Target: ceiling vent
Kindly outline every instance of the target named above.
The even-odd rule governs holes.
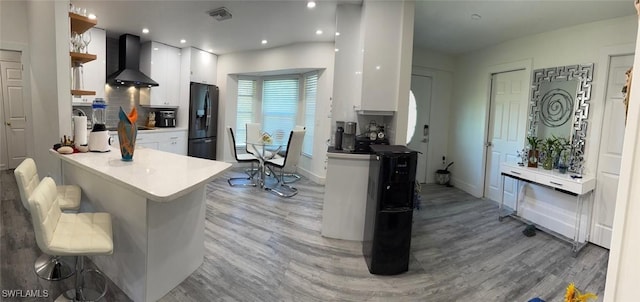
[[[219,21],[227,20],[232,18],[232,15],[228,9],[224,7],[214,9],[208,12],[210,16]]]

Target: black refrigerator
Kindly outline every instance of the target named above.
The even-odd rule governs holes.
[[[408,270],[410,251],[413,211],[413,200],[415,184],[417,157],[417,152],[400,145],[371,145],[372,155],[369,172],[363,244],[363,254],[368,267],[371,274],[384,275],[393,275],[402,273]]]
[[[217,86],[190,82],[190,89],[189,123],[188,154],[190,156],[215,160],[216,156],[217,130],[218,108],[218,100],[219,90]]]

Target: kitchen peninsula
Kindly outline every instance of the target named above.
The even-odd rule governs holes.
[[[121,160],[120,150],[112,147],[109,153],[79,153],[63,155],[51,150],[52,154],[60,159],[64,183],[80,185],[84,198],[88,199],[92,211],[105,211],[112,215],[114,250],[113,255],[91,257],[91,261],[134,301],[155,301],[161,298],[190,275],[203,263],[204,251],[204,229],[206,206],[206,184],[231,166],[227,163],[190,157],[144,148],[136,148],[133,161],[127,162]]]

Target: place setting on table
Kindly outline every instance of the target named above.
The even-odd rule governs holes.
[[[283,147],[282,140],[275,140],[268,132],[260,130],[257,141],[253,135],[253,139],[247,140],[247,151],[255,156],[259,160],[258,175],[257,181],[259,186],[262,188],[266,188],[276,184],[269,184],[270,186],[267,186],[266,180],[267,170],[265,164],[265,162],[279,156],[278,153]]]

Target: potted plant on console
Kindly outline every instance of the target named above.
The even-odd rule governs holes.
[[[566,173],[569,165],[569,161],[571,153],[572,152],[568,149],[566,149],[561,152],[561,157],[558,164],[558,169],[559,173],[564,174]]]
[[[559,169],[559,165],[562,152],[568,148],[569,146],[569,140],[566,138],[561,137],[557,137],[554,135],[552,135],[553,139],[555,142],[553,146],[553,168],[555,169]]]
[[[557,141],[553,138],[547,138],[542,142],[541,149],[542,147],[540,156],[543,166],[544,170],[549,170],[553,169],[554,159],[554,147]]]
[[[537,168],[538,164],[539,153],[538,146],[540,144],[541,140],[535,136],[527,136],[527,140],[529,144],[530,148],[528,152],[528,162],[527,166],[530,167]]]

